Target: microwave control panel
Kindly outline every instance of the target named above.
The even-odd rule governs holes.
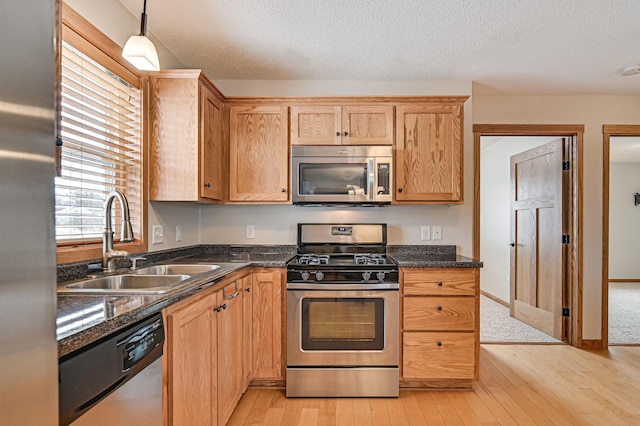
[[[377,163],[377,194],[390,194],[390,163]]]

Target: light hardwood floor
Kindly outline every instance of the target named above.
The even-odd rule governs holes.
[[[282,390],[247,390],[230,420],[229,425],[483,425],[640,425],[640,347],[614,347],[607,350],[581,350],[565,345],[482,345],[480,352],[480,380],[474,386],[474,391],[400,391],[400,398],[295,398],[287,399]]]

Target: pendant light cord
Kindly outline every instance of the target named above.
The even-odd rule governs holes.
[[[141,27],[140,34],[141,36],[145,36],[146,34],[146,8],[147,0],[144,0],[142,16],[141,17]]]

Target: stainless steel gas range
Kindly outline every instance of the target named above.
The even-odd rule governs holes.
[[[298,224],[298,255],[287,264],[287,374],[286,393],[288,397],[397,397],[399,392],[399,292],[398,269],[396,262],[386,256],[386,224]]]

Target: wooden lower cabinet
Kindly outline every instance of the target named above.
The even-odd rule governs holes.
[[[226,424],[243,394],[251,382],[261,385],[273,385],[282,386],[284,382],[284,368],[282,344],[283,270],[278,268],[264,268],[252,273],[234,276],[217,286],[217,290],[205,290],[165,309],[164,313],[166,333],[165,352],[163,364],[163,383],[165,419],[165,425],[209,426]]]
[[[402,345],[401,386],[408,387],[461,388],[470,388],[478,376],[479,330],[479,303],[478,268],[401,268],[401,276],[403,296],[402,311]]]
[[[217,397],[218,425],[226,424],[245,390],[243,386],[244,382],[243,371],[243,308],[241,283],[237,280],[227,285],[217,292],[217,380],[218,386]]]
[[[252,294],[253,313],[252,322],[252,372],[253,378],[252,383],[263,385],[284,385],[283,336],[283,282],[283,270],[277,270],[264,270],[253,275]]]
[[[179,308],[166,311],[166,336],[164,360],[164,387],[165,424],[175,426],[216,425],[218,420],[217,402],[217,323],[218,317],[213,309],[217,306],[216,293],[211,293],[189,301],[181,302]]]
[[[252,298],[253,276],[250,275],[239,280],[242,291],[243,314],[242,337],[243,347],[242,351],[243,381],[243,390],[247,389],[252,379]]]

